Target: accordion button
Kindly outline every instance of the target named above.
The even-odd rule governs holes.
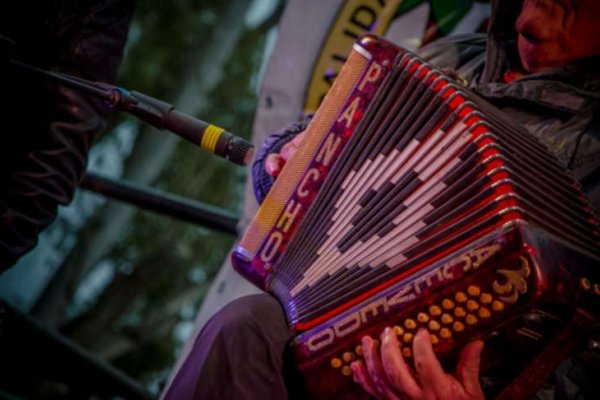
[[[474,297],[479,296],[479,295],[481,291],[479,287],[477,286],[472,285],[468,287],[467,292],[469,295]]]
[[[331,366],[334,368],[340,368],[342,366],[342,362],[341,359],[336,357],[331,360]]]
[[[479,308],[479,304],[476,301],[472,300],[468,300],[466,304],[467,309],[471,311],[474,311],[478,309]]]
[[[358,356],[362,356],[363,354],[363,350],[361,345],[359,345],[355,348],[355,352]]]
[[[478,312],[479,317],[485,319],[490,318],[491,314],[490,310],[484,307],[481,307]]]
[[[465,318],[465,322],[470,325],[473,325],[477,323],[478,321],[477,317],[476,316],[472,314],[468,314]]]
[[[447,328],[442,328],[439,333],[440,337],[444,338],[442,339],[447,339],[451,337],[452,336],[452,332]]]
[[[440,323],[437,321],[433,320],[429,322],[428,326],[430,330],[435,331],[439,330],[441,327]]]
[[[422,312],[417,315],[417,321],[421,323],[425,323],[429,321],[429,316],[425,313]]]
[[[415,329],[417,325],[415,321],[412,319],[406,319],[404,323],[404,326],[408,329]]]
[[[402,340],[406,343],[410,343],[413,339],[413,334],[409,333],[405,333],[403,336]]]
[[[594,294],[599,295],[600,295],[600,284],[596,283],[593,286],[593,288]]]
[[[467,297],[465,293],[463,292],[457,292],[455,296],[455,300],[459,303],[463,303],[467,301]]]
[[[402,335],[404,333],[404,329],[401,327],[397,325],[393,327],[394,333],[398,336]]]
[[[464,324],[458,321],[455,321],[452,326],[454,331],[456,332],[460,332],[464,331],[465,327]]]
[[[430,305],[429,311],[432,316],[438,316],[442,313],[442,309],[438,306],[436,305],[432,305],[431,307]]]
[[[452,310],[450,309],[454,308],[454,303],[452,300],[448,299],[444,299],[442,302],[442,307],[447,310]]]
[[[489,304],[491,303],[493,299],[491,294],[487,293],[482,293],[480,297],[480,302],[483,304]]]
[[[447,324],[452,323],[454,319],[453,318],[450,314],[444,313],[441,317],[441,321],[443,324]]]
[[[343,352],[342,359],[347,363],[349,363],[355,360],[355,355],[351,352],[345,352],[344,354]]]
[[[492,302],[492,309],[495,311],[502,311],[504,308],[505,307],[503,302],[499,301],[500,300],[496,300]]]
[[[465,316],[466,314],[466,312],[464,308],[460,307],[456,307],[454,310],[454,314],[455,316],[460,318]]]
[[[435,345],[436,344],[439,342],[439,338],[436,335],[432,334],[430,336],[431,343]]]
[[[344,366],[341,371],[344,376],[351,376],[353,374],[351,368],[348,366]]]
[[[410,348],[406,347],[402,349],[402,353],[404,357],[408,358],[412,357],[412,352]]]

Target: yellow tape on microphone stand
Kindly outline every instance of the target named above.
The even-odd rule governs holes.
[[[216,146],[218,140],[224,129],[213,125],[208,125],[203,134],[201,140],[200,144],[202,148],[206,150],[214,153]]]

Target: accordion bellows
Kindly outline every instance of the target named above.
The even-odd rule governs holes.
[[[473,338],[502,332],[509,344],[522,328],[517,321],[524,313],[539,312],[548,317],[543,330],[531,335],[552,336],[578,307],[594,309],[600,299],[600,235],[596,218],[572,176],[535,138],[513,123],[507,116],[414,55],[372,35],[359,40],[307,130],[304,142],[286,165],[233,254],[233,265],[243,276],[275,296],[284,307],[290,326],[299,332],[293,347],[314,397],[355,398],[349,363],[361,356],[360,339],[364,334],[379,335],[385,326],[393,326],[400,339],[405,357],[410,357],[411,336],[422,326],[430,331],[436,352],[442,357]]]

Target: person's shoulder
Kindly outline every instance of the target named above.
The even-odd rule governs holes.
[[[476,34],[465,34],[449,36],[438,39],[424,46],[416,51],[419,56],[436,66],[440,67],[449,68],[457,70],[468,64],[483,64],[485,57],[487,38],[485,34]]]

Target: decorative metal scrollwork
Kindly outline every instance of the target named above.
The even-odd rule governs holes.
[[[518,270],[510,270],[504,269],[496,271],[506,279],[506,283],[500,284],[496,279],[492,285],[494,292],[498,294],[500,299],[506,303],[513,304],[517,302],[520,294],[525,294],[527,291],[527,279],[531,272],[528,260],[524,257],[520,255],[521,263],[521,268]]]

